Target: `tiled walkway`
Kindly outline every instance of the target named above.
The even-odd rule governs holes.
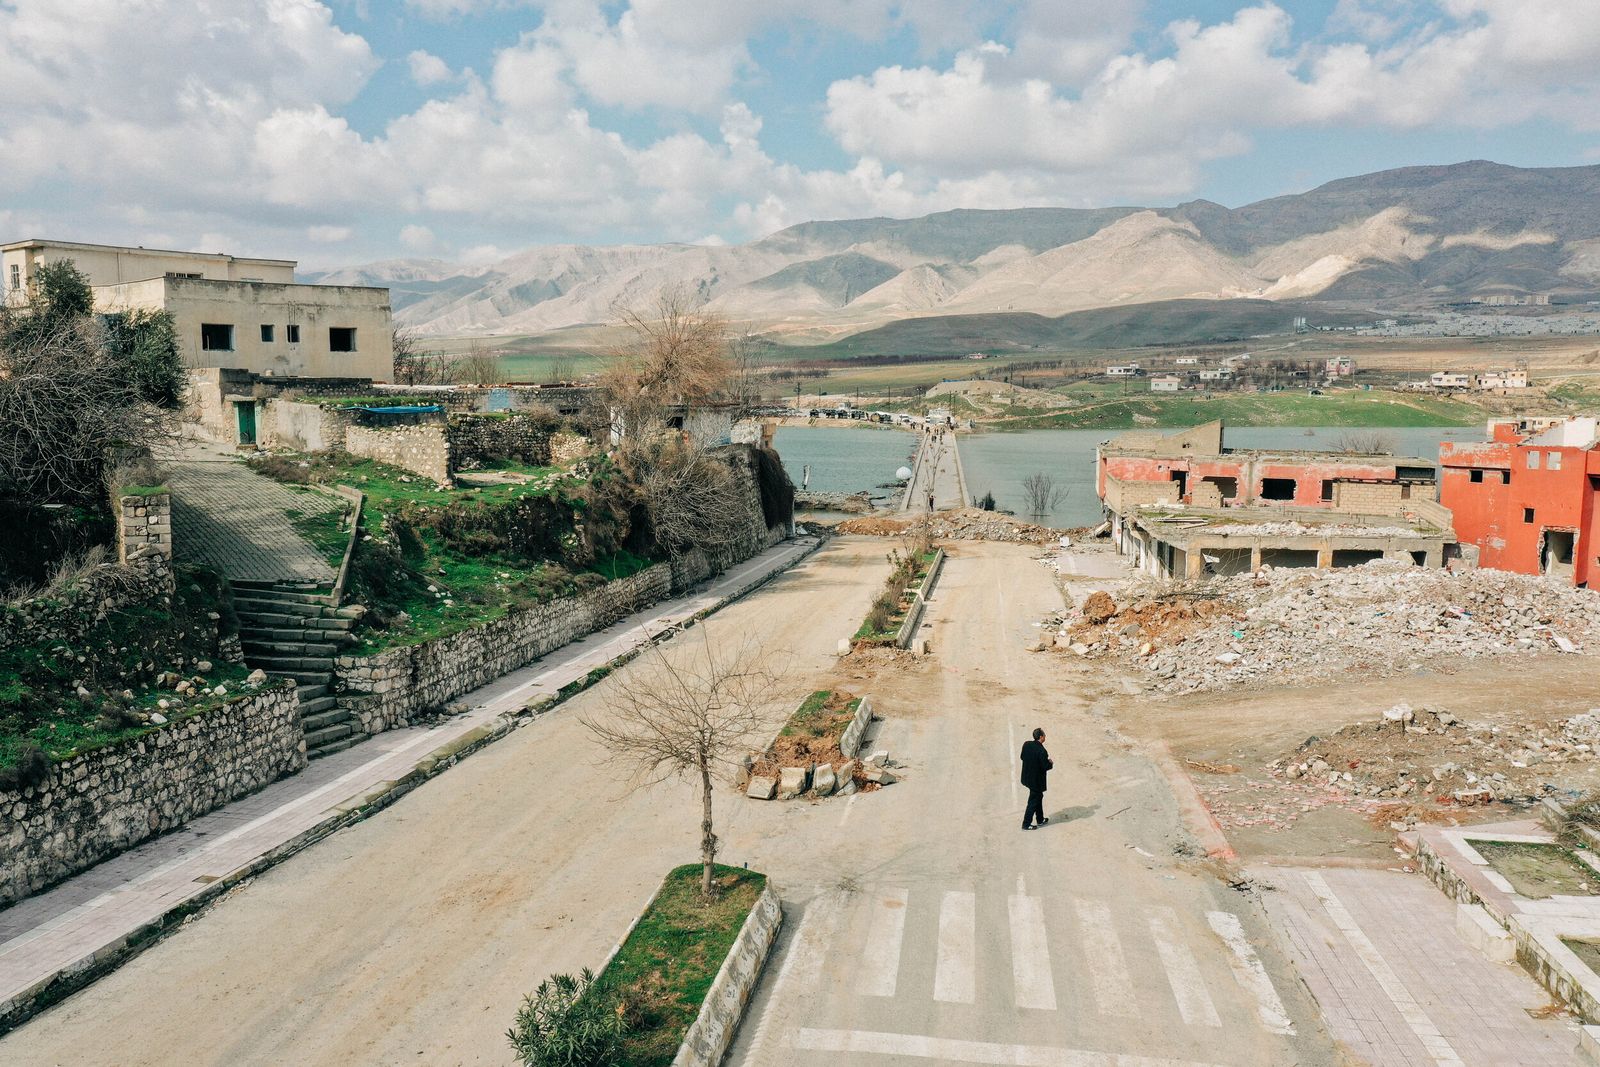
[[[266,865],[262,858],[284,854],[382,796],[427,777],[448,756],[474,739],[510,729],[511,715],[539,697],[551,694],[667,630],[709,613],[809,554],[817,543],[808,539],[779,545],[734,568],[691,595],[654,606],[572,644],[465,697],[472,710],[436,726],[406,728],[382,734],[367,743],[309,764],[308,769],[192,822],[188,826],[100,864],[53,889],[0,912],[0,1022],[60,976],[76,974],[138,942],[142,932],[159,926],[172,910],[205,897]]]
[[[1566,1017],[1534,1018],[1527,1012],[1547,1007],[1551,998],[1518,965],[1492,963],[1455,934],[1455,905],[1422,876],[1381,870],[1261,868],[1250,873],[1265,888],[1264,901],[1275,924],[1283,931],[1298,970],[1321,1007],[1330,1033],[1360,1059],[1377,1067],[1579,1067],[1590,1063],[1577,1049],[1579,1036],[1575,1021]]]
[[[173,499],[174,551],[179,562],[213,567],[231,579],[263,581],[285,580],[329,584],[337,578],[334,570],[320,552],[290,526],[286,512],[310,514],[339,509],[339,501],[321,492],[299,491],[254,473],[241,460],[213,448],[196,444],[171,463],[169,479]]]

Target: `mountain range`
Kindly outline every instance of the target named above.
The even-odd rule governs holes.
[[[1164,301],[1245,300],[1420,309],[1491,294],[1548,293],[1557,298],[1589,299],[1600,289],[1600,166],[1533,169],[1476,161],[1453,165],[1403,168],[1334,181],[1302,194],[1282,196],[1231,209],[1202,199],[1167,208],[955,210],[907,220],[882,218],[802,223],[742,245],[549,246],[530,248],[488,265],[467,267],[426,259],[393,260],[303,276],[310,281],[388,286],[398,321],[428,335],[536,335],[615,322],[618,307],[645,307],[664,286],[678,286],[743,329],[797,344],[831,341],[900,320],[938,316],[1051,315]]]

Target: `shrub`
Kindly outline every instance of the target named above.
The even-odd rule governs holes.
[[[610,1067],[618,1062],[627,1029],[617,1000],[586,968],[576,980],[571,975],[555,975],[541,983],[531,996],[526,997],[507,1036],[519,1060],[526,1067]]]
[[[41,785],[47,780],[50,760],[39,745],[25,744],[18,748],[14,765],[0,768],[0,790],[20,790]]]

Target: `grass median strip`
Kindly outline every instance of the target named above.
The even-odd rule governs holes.
[[[767,883],[764,874],[723,866],[715,867],[716,895],[709,900],[700,891],[701,865],[691,864],[675,868],[600,976],[554,976],[526,999],[508,1036],[521,1062],[529,1066],[626,1064],[630,1067],[666,1067],[671,1064],[722,965]]]

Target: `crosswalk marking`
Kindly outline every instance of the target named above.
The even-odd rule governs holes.
[[[1331,919],[1429,1054],[1440,1067],[1464,1067],[1462,1060],[1383,958],[1376,947],[1361,929],[1344,905],[1335,895],[1321,875],[1314,871],[1305,871],[1304,878],[1311,890],[1320,900]]]
[[[1138,1015],[1133,988],[1120,941],[1115,934],[1110,906],[1105,901],[1080,898],[1074,901],[1080,934],[1096,1007],[1101,1015],[1135,1019]]]
[[[1221,1021],[1193,955],[1177,938],[1178,921],[1176,913],[1169,907],[1157,907],[1148,920],[1156,948],[1184,1022],[1191,1025],[1221,1026]]]
[[[887,889],[876,895],[861,966],[858,971],[858,990],[862,995],[888,997],[895,996],[908,900],[907,889]]]
[[[1014,895],[1009,898],[1009,914],[1016,1003],[1018,1007],[1054,1011],[1057,1005],[1049,956],[1042,903],[1038,897]]]
[[[1284,1007],[1259,957],[1250,943],[1237,916],[1226,911],[1209,911],[1207,915],[1208,923],[1223,940],[1230,950],[1229,962],[1240,985],[1256,998],[1259,1018],[1269,1031],[1284,1035],[1293,1035],[1295,1031]]]
[[[975,1002],[976,910],[975,894],[968,892],[946,892],[940,910],[934,990],[934,999],[941,1002],[969,1004]]]
[[[998,1067],[1216,1067],[1212,1064],[1162,1057],[1125,1054],[1052,1046],[1022,1045],[935,1037],[923,1035],[847,1030],[801,1028],[791,1037],[789,1046],[800,1051],[841,1052],[930,1059],[948,1063],[991,1065]]]

